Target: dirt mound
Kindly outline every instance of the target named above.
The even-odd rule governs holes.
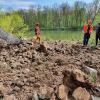
[[[33,44],[33,42],[31,41],[24,41],[23,43],[14,45],[10,45],[8,44],[4,41],[0,40],[0,85],[2,88],[0,91],[0,98],[5,98],[5,100],[8,100],[6,98],[10,98],[9,100],[31,100],[31,99],[34,93],[35,97],[37,96],[36,91],[38,91],[42,85],[43,87],[44,83],[50,90],[51,92],[53,88],[53,90],[61,84],[63,83],[63,79],[64,75],[62,74],[64,70],[70,70],[79,69],[83,71],[84,71],[84,67],[90,67],[97,70],[98,74],[98,77],[97,82],[100,83],[100,47],[94,47],[92,46],[84,47],[80,44],[75,43],[71,44],[66,42],[61,41],[51,42],[46,41],[41,44]],[[68,83],[72,84],[69,80]]]

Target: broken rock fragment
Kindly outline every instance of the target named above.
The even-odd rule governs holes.
[[[72,71],[72,75],[74,78],[76,80],[80,82],[81,82],[85,83],[87,78],[88,78],[86,74],[80,70],[78,69],[76,69]]]
[[[73,96],[75,100],[90,100],[90,95],[88,91],[84,88],[80,87],[79,87],[73,92]]]
[[[52,90],[54,89],[48,86],[44,85],[42,86],[40,86],[39,93],[38,92],[39,98],[40,99],[50,99],[54,91]]]
[[[64,100],[68,100],[68,96],[67,98],[68,92],[67,94],[66,87],[64,85],[60,85],[58,91],[58,95],[59,99]]]

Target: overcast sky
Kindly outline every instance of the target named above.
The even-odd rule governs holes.
[[[0,8],[5,9],[9,9],[7,8],[11,9],[9,8],[18,9],[28,9],[30,6],[35,5],[48,6],[50,6],[54,4],[60,4],[64,2],[69,1],[67,2],[71,5],[73,5],[73,4],[76,0],[0,0]],[[83,1],[87,3],[89,3],[93,1],[94,0],[78,0],[79,1]]]

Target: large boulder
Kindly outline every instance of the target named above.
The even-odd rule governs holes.
[[[80,82],[85,83],[88,78],[88,77],[85,73],[78,69],[76,69],[72,71],[72,75],[74,79]]]
[[[4,87],[3,83],[0,83],[0,94],[2,94],[6,93],[7,89]]]
[[[6,95],[4,98],[4,100],[18,100],[13,94],[11,95]]]
[[[19,44],[21,41],[22,40],[18,38],[12,34],[4,32],[1,28],[0,30],[0,38],[6,41],[7,43],[12,44]]]
[[[84,88],[80,87],[79,87],[73,92],[73,96],[75,100],[90,100],[90,95],[88,91]]]
[[[38,96],[39,94],[39,99],[43,99],[41,100],[45,99],[46,99],[46,100],[51,98],[54,91],[52,90],[54,89],[44,84],[43,86],[40,86]]]
[[[59,99],[64,100],[68,100],[68,90],[65,89],[67,88],[63,85],[60,85],[58,91],[58,95]]]
[[[92,83],[96,83],[97,81],[97,70],[94,69],[89,67],[84,67],[84,71],[89,75],[89,78]]]

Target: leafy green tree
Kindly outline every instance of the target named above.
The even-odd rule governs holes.
[[[23,18],[16,13],[12,13],[7,15],[3,14],[0,18],[0,26],[3,30],[4,28],[4,31],[9,32],[13,34],[15,34],[19,36],[23,37],[23,36],[26,32],[28,30],[28,26],[24,24],[24,22]]]

